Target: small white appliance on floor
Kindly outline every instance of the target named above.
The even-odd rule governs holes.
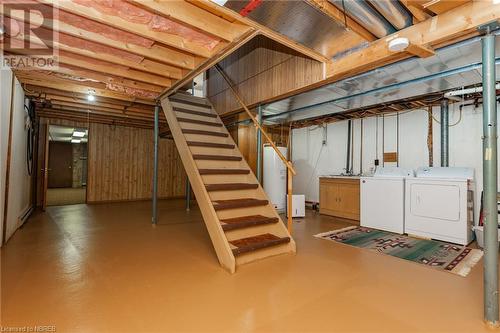
[[[415,178],[407,180],[406,185],[405,230],[408,234],[466,245],[472,241],[473,233],[473,203],[474,169],[470,168],[446,167],[422,167],[417,170]]]
[[[404,233],[404,211],[405,179],[414,175],[414,170],[397,167],[378,167],[373,177],[361,177],[360,184],[360,204],[361,208],[360,215],[360,225],[366,227],[402,234]]]
[[[305,217],[305,195],[292,195],[292,217]],[[286,212],[287,218],[288,216],[288,210],[287,208]],[[287,206],[288,204],[288,194],[287,197]]]

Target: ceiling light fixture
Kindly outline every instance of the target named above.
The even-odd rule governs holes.
[[[72,138],[71,143],[79,143],[82,141],[79,139],[73,139]]]
[[[81,138],[85,136],[86,134],[86,132],[85,131],[81,131],[75,130],[73,133],[73,137],[76,137]]]
[[[95,96],[91,94],[88,94],[87,96],[87,100],[91,102],[94,101],[95,101]]]
[[[395,52],[399,52],[404,50],[408,48],[409,44],[409,42],[408,38],[404,37],[400,37],[392,39],[388,43],[388,49],[391,51]]]

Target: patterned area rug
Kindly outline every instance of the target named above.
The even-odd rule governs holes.
[[[420,239],[364,227],[358,227],[354,226],[315,235],[316,237],[378,252],[425,265],[429,267],[456,274],[465,277],[476,263],[483,257],[483,251],[440,241]]]

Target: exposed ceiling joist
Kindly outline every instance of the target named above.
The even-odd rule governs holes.
[[[248,30],[248,26],[243,25],[226,21],[226,20],[215,15],[209,15],[206,11],[187,2],[181,1],[172,1],[164,2],[148,0],[127,0],[127,1],[136,5],[147,9],[158,14],[181,22],[229,42],[230,42],[237,38]]]
[[[471,1],[472,0],[426,0],[422,1],[416,0],[412,0],[415,1],[420,2],[423,8],[431,11],[437,14],[441,14],[445,12],[458,7],[467,3]]]
[[[59,1],[55,3],[50,0],[38,0],[46,4],[53,5],[63,10],[110,26],[115,28],[124,30],[141,36],[171,46],[180,50],[204,57],[210,57],[212,52],[207,48],[202,45],[198,44],[176,35],[155,31],[150,29],[144,24],[137,23],[126,20],[118,16],[112,15],[99,11],[95,8],[82,5],[72,1]]]
[[[25,84],[50,88],[71,92],[75,92],[87,95],[91,91],[97,96],[105,97],[132,102],[136,101],[144,104],[155,105],[155,101],[142,98],[138,98],[133,96],[114,92],[102,88],[98,88],[88,83],[84,83],[65,79],[61,79],[47,75],[37,74],[31,73],[28,75],[21,73],[24,71],[16,71],[15,73],[22,83]]]
[[[431,15],[424,9],[419,5],[412,2],[413,1],[405,0],[400,0],[400,1],[404,7],[405,6],[408,10],[413,16],[414,18],[414,22],[416,23],[424,21],[431,17]]]
[[[179,51],[175,49],[159,45],[152,45],[149,47],[142,46],[132,42],[125,42],[115,39],[109,38],[102,34],[80,28],[76,25],[72,25],[62,20],[53,20],[42,17],[39,12],[33,11],[29,17],[30,23],[35,26],[41,26],[50,29],[56,28],[58,32],[83,39],[84,40],[102,44],[111,47],[157,61],[177,67],[185,69],[193,69],[196,61],[196,57],[189,53]],[[19,11],[9,11],[8,16],[16,20],[27,23],[28,17]],[[0,14],[8,14],[3,12],[3,7],[0,6]],[[123,33],[116,29],[113,33]],[[100,25],[96,21],[94,25]],[[106,27],[108,30],[113,28]]]

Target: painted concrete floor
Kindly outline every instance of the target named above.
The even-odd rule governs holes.
[[[345,222],[310,212],[305,220],[296,221],[294,226],[298,255],[279,256],[241,267],[234,276],[220,269],[198,209],[185,213],[182,201],[163,201],[160,205],[160,223],[155,229],[150,226],[150,202],[49,207],[46,213],[38,213],[10,239],[1,252],[1,318],[3,326],[56,325],[57,332],[250,332],[487,332],[482,320],[482,261],[466,278],[430,269],[417,264],[312,237],[316,233],[346,226]]]
[[[50,206],[71,205],[78,204],[86,202],[86,188],[48,188],[47,191],[47,205]]]

